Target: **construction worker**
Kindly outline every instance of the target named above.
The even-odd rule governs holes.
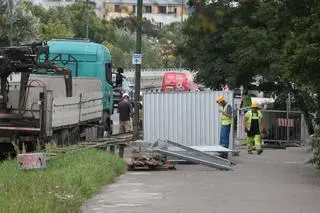
[[[218,111],[221,113],[221,124],[220,141],[220,145],[226,148],[229,148],[229,141],[230,133],[232,122],[232,108],[225,100],[223,96],[219,96],[216,101],[223,109]],[[221,154],[221,157],[226,158],[228,158],[228,153],[225,152]]]
[[[122,101],[118,104],[118,108],[120,127],[120,133],[123,133],[131,131],[131,121],[132,111],[132,107],[130,103],[130,96],[126,93],[124,93],[122,97],[123,97],[123,101]]]
[[[260,155],[263,151],[261,145],[262,122],[263,116],[260,110],[258,110],[258,104],[254,102],[253,102],[251,106],[251,110],[247,111],[245,115],[244,123],[245,131],[247,134],[247,145],[248,153],[252,155],[253,146],[254,144],[258,155]]]

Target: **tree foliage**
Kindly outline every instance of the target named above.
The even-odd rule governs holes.
[[[124,28],[115,29],[115,40],[112,42],[103,42],[110,50],[112,55],[113,61],[113,67],[121,67],[125,68],[130,69],[134,68],[132,64],[132,53],[135,52],[136,44],[136,39],[135,34]],[[161,60],[159,60],[160,56],[159,54],[160,50],[159,46],[155,44],[150,41],[145,37],[143,37],[142,42],[142,52],[143,68],[157,68],[161,67]]]
[[[40,20],[39,34],[37,38],[49,40],[51,39],[72,38],[86,38],[87,18],[89,19],[89,31],[88,35],[90,40],[99,43],[104,43],[111,51],[113,63],[113,67],[134,68],[131,61],[132,55],[135,51],[135,36],[136,20],[133,16],[116,20],[113,20],[109,22],[98,17],[92,8],[87,8],[86,4],[80,3],[73,4],[69,6],[52,8],[46,10],[42,7],[38,5],[34,5],[27,1],[24,6],[36,17]],[[142,52],[143,50],[143,68],[160,68],[163,66],[162,59],[159,55],[161,51],[161,46],[149,38],[159,35],[159,31],[150,21],[144,20],[143,27]]]
[[[38,32],[39,20],[28,10],[26,10],[22,1],[14,1],[11,0],[7,1],[1,1],[0,4],[0,45],[8,45],[10,42],[10,38],[12,38],[13,44],[26,41],[33,40],[36,36]]]
[[[268,79],[273,80],[277,77],[303,84],[311,74],[319,79],[319,73],[315,70],[319,63],[316,56],[319,55],[319,4],[315,1],[305,1],[291,0],[267,0],[263,1],[249,0],[240,0],[237,7],[231,6],[230,1],[219,0],[209,4],[201,3],[194,5],[196,12],[185,24],[183,30],[186,40],[184,44],[180,46],[180,50],[184,57],[186,66],[191,69],[200,70],[199,75],[200,80],[212,87],[218,87],[222,84],[228,83],[231,87],[246,86],[252,81],[251,76],[261,75]],[[319,91],[318,83],[308,81],[310,86]]]

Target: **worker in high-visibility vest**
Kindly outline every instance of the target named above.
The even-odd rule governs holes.
[[[245,131],[247,134],[247,144],[248,154],[252,154],[253,147],[254,145],[258,155],[260,155],[263,151],[261,146],[261,142],[262,124],[263,116],[260,110],[258,110],[258,104],[254,102],[253,102],[251,106],[251,110],[247,111],[245,115],[244,123]]]
[[[229,148],[229,140],[232,122],[232,109],[231,105],[226,102],[223,96],[219,96],[216,101],[223,109],[218,111],[221,113],[221,124],[220,141],[220,145],[226,148]],[[228,153],[225,152],[220,155],[224,158],[228,158]]]

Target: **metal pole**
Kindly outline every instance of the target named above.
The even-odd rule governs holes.
[[[13,41],[11,40],[13,40],[12,36],[13,32],[12,33],[13,23],[13,1],[15,0],[7,0],[8,7],[9,11],[10,23],[10,29],[9,36],[10,42],[10,46],[12,46]]]
[[[288,93],[287,106],[286,112],[286,116],[287,122],[286,121],[287,126],[286,131],[287,132],[286,137],[288,143],[290,135],[289,132],[289,112],[291,109],[290,110],[291,106],[291,97],[290,93]]]
[[[89,0],[86,0],[87,13],[87,17],[86,30],[86,39],[89,40],[89,13],[90,15],[89,6]]]
[[[184,0],[181,0],[181,24],[182,26],[183,19],[184,5]],[[182,57],[180,54],[179,59],[179,67],[182,68]]]
[[[136,64],[135,79],[135,83],[134,108],[133,128],[133,135],[134,139],[138,138],[140,133],[139,122],[139,109],[138,104],[140,97],[140,87],[141,81],[140,83],[141,77],[141,64]],[[142,12],[143,0],[137,0],[137,20],[136,39],[136,54],[141,54],[141,47],[142,27]]]
[[[181,24],[183,22],[183,18],[184,6],[184,0],[181,0]]]

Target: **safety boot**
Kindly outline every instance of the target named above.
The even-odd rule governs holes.
[[[259,155],[262,154],[263,150],[261,149],[259,150],[257,150],[257,154]]]

